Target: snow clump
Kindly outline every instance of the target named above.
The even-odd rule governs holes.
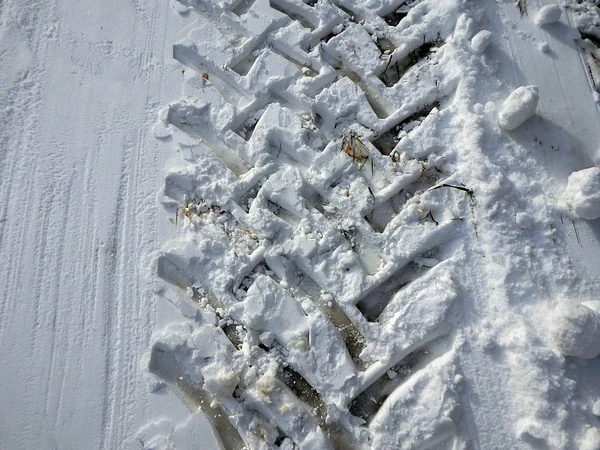
[[[492,33],[487,30],[482,30],[475,35],[471,40],[471,48],[477,53],[483,53],[491,42],[492,38]]]
[[[554,23],[560,20],[562,12],[561,8],[557,5],[548,5],[541,8],[538,13],[536,17],[535,22],[538,26],[542,26],[548,24]]]
[[[498,120],[501,127],[506,130],[514,130],[530,118],[535,112],[539,99],[538,87],[533,84],[528,86],[522,86],[514,90],[503,103],[500,111]]]
[[[566,356],[572,356],[587,359],[594,358],[600,354],[600,314],[584,304],[578,304],[566,301],[562,301],[556,306],[552,314],[551,321],[552,330],[551,332],[552,338],[561,353]]]
[[[574,172],[569,176],[566,191],[566,202],[573,210],[578,217],[589,220],[594,220],[600,217],[600,169],[596,167],[590,168]]]

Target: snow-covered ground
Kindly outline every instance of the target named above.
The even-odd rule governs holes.
[[[290,449],[509,448],[600,449],[600,116],[598,111],[600,14],[594,2],[513,1],[411,0],[254,0],[182,0],[166,2],[24,2],[0,1],[0,279],[0,448]]]
[[[166,151],[150,132],[160,105],[179,97],[181,70],[171,59],[171,42],[178,37],[184,25],[168,2],[109,2],[43,1],[23,2],[7,0],[0,3],[0,117],[0,341],[0,447],[4,449],[43,449],[136,448],[136,431],[148,421],[169,410],[186,412],[177,398],[150,396],[146,379],[148,351],[154,329],[169,321],[162,302],[152,293],[145,278],[148,271],[148,256],[175,230],[163,225],[162,211],[155,199],[162,180]]]

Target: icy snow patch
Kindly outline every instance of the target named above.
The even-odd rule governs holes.
[[[600,314],[583,304],[577,304],[566,301],[562,301],[556,306],[551,317],[552,337],[559,350],[566,356],[573,356],[586,359],[594,358],[600,354]]]
[[[590,168],[574,172],[569,176],[566,191],[566,202],[572,208],[576,215],[583,219],[594,220],[600,217],[600,169],[596,167]]]
[[[527,86],[522,86],[514,90],[503,103],[499,116],[499,123],[502,128],[506,130],[514,130],[530,118],[535,112],[539,98],[538,88],[534,84]]]
[[[554,23],[560,20],[562,12],[561,8],[557,5],[546,5],[540,9],[536,17],[535,22],[538,26],[542,26],[548,24]]]

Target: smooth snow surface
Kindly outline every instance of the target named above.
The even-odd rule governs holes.
[[[160,3],[108,0],[92,3],[0,0],[0,237],[0,383],[0,449],[333,450],[600,449],[600,220],[599,9],[593,1],[551,1],[375,0],[170,0]]]
[[[499,115],[499,125],[506,130],[513,130],[520,126],[534,114],[539,100],[539,92],[537,86],[532,85],[528,86],[522,86],[514,90],[503,103]]]

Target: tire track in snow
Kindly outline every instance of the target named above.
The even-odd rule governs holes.
[[[113,341],[111,346],[105,341],[105,391],[102,409],[102,430],[111,430],[108,435],[104,431],[100,442],[102,448],[112,447],[112,430],[116,430],[118,426],[114,412],[119,401],[119,371],[121,367],[123,357],[122,353],[124,344],[121,337],[123,314],[124,288],[125,281],[121,275],[124,271],[127,247],[126,243],[127,237],[129,188],[132,154],[131,145],[126,144],[122,150],[116,204],[106,246],[105,278],[104,283],[109,298],[122,300],[115,305],[107,302],[104,306],[104,339]],[[116,306],[116,310],[112,309]]]
[[[214,152],[217,160],[221,161],[224,172],[218,176],[236,184],[231,190],[233,194],[217,203],[219,210],[232,215],[237,227],[255,235],[258,242],[264,241],[262,254],[260,248],[250,254],[247,264],[239,254],[235,262],[213,261],[215,277],[220,269],[236,280],[224,293],[203,276],[209,269],[200,269],[196,276],[194,265],[201,266],[206,258],[201,252],[193,257],[192,244],[183,255],[172,249],[164,255],[159,270],[159,276],[181,288],[207,290],[216,297],[215,303],[208,302],[215,309],[221,322],[233,319],[229,326],[219,325],[234,347],[240,348],[241,340],[270,328],[264,324],[253,331],[253,325],[244,322],[244,316],[231,311],[243,308],[245,293],[254,300],[263,291],[265,303],[272,297],[281,298],[282,305],[301,304],[306,315],[315,321],[309,332],[310,342],[307,346],[314,358],[331,359],[333,353],[344,355],[348,350],[343,343],[338,344],[339,336],[320,330],[316,324],[320,322],[323,329],[336,328],[313,305],[320,302],[314,295],[303,301],[289,286],[295,286],[294,273],[300,271],[325,293],[330,293],[331,299],[361,333],[370,349],[361,353],[361,357],[370,364],[359,371],[349,360],[338,364],[338,373],[351,373],[343,388],[337,387],[335,395],[341,395],[343,408],[338,405],[334,411],[340,422],[330,427],[318,411],[336,403],[328,386],[335,383],[335,373],[329,369],[327,360],[313,368],[298,353],[291,357],[285,371],[292,379],[287,380],[285,374],[276,376],[276,381],[288,386],[290,402],[298,402],[303,407],[293,413],[312,421],[310,427],[316,426],[314,433],[319,436],[325,429],[325,436],[319,437],[317,447],[348,445],[348,439],[366,445],[370,434],[379,440],[382,435],[367,425],[361,426],[350,413],[362,409],[354,404],[349,412],[345,409],[350,401],[358,398],[358,403],[362,403],[360,394],[374,384],[382,387],[379,407],[385,405],[384,411],[369,411],[367,418],[374,417],[374,428],[386,427],[381,423],[396,420],[398,412],[392,413],[396,399],[392,394],[388,398],[385,389],[401,392],[400,386],[383,379],[398,364],[408,364],[405,358],[415,351],[420,351],[436,337],[447,334],[445,316],[454,298],[454,289],[451,285],[443,289],[437,285],[451,282],[441,263],[431,274],[441,275],[440,282],[434,275],[428,279],[438,303],[428,304],[426,298],[415,300],[413,308],[423,307],[423,314],[401,311],[402,295],[411,296],[382,285],[403,267],[420,258],[433,266],[437,266],[434,256],[426,253],[431,247],[452,246],[452,216],[440,208],[435,211],[440,222],[434,220],[432,210],[420,213],[424,225],[411,227],[410,221],[393,220],[407,213],[404,203],[414,197],[426,203],[427,194],[445,196],[444,192],[432,189],[439,179],[426,183],[423,174],[436,164],[424,160],[431,156],[431,152],[422,152],[422,166],[415,160],[414,173],[400,178],[394,169],[395,157],[383,157],[371,143],[373,137],[387,132],[394,127],[402,127],[406,119],[423,110],[425,106],[439,100],[440,94],[429,89],[425,95],[409,99],[404,105],[399,99],[392,103],[391,110],[382,115],[375,112],[371,97],[375,89],[367,83],[373,75],[362,71],[360,75],[355,72],[354,61],[345,59],[343,36],[352,42],[353,24],[339,32],[340,38],[332,37],[326,45],[340,45],[343,61],[340,67],[325,57],[319,68],[334,64],[334,73],[319,88],[307,90],[322,93],[311,99],[303,93],[294,92],[293,87],[302,85],[293,77],[295,52],[280,46],[275,56],[260,38],[248,33],[249,37],[242,50],[228,49],[226,65],[233,68],[233,72],[222,69],[223,60],[201,44],[187,42],[174,47],[174,56],[188,67],[201,73],[206,70],[202,78],[215,81],[216,90],[208,82],[207,94],[213,101],[212,105],[195,104],[193,99],[171,105],[165,119],[166,124],[199,141]],[[345,112],[327,110],[331,105],[319,104],[319,96],[344,83],[363,89],[343,98],[351,99],[354,95],[360,99],[359,114],[362,133],[369,133],[361,145],[365,147],[363,158],[373,161],[370,177],[357,162],[343,159],[351,153],[340,151],[339,135],[347,127],[355,126],[352,121],[342,124],[331,124],[336,117],[345,116]],[[438,361],[454,359],[449,347],[432,360],[425,362],[415,377],[408,377],[407,384],[420,383],[427,389],[441,389],[448,394],[444,408],[454,409],[455,396],[446,365]],[[239,50],[243,55],[255,51],[255,57],[250,64],[256,67],[274,66],[286,63],[286,69],[279,76],[289,76],[291,82],[280,87],[275,83],[271,86],[257,74],[238,68],[237,63],[242,57],[235,53]],[[171,197],[171,204],[185,204],[196,195],[193,174],[189,179],[177,172],[167,183],[165,194]],[[238,384],[233,395],[235,403],[213,391],[229,414],[237,417],[243,422],[251,421],[251,417],[238,412],[238,408],[245,409],[244,399],[253,397],[254,386],[245,382]],[[270,400],[263,399],[264,403],[254,409],[276,424],[279,435],[278,441],[290,438],[302,448],[305,444],[285,419],[275,412],[268,412]],[[384,295],[382,289],[399,296],[375,316],[370,312],[364,317],[355,305],[362,301],[363,307],[369,300],[369,294],[375,292]],[[434,419],[431,424],[415,418],[422,431],[419,444],[427,447],[440,440],[453,439],[453,433],[438,432]],[[295,148],[301,145],[301,139],[293,134],[296,127],[312,130],[315,136],[325,139],[325,144],[316,145],[322,154],[307,147],[302,154],[294,154]],[[310,7],[295,1],[291,15],[288,6],[275,9],[267,22],[277,23],[282,10],[291,20],[292,26],[296,25],[296,13],[302,9],[306,14],[302,17],[314,19]],[[276,147],[279,138],[279,149],[272,154],[274,168],[265,169],[254,166],[257,155],[250,154],[265,146],[267,155],[271,146]],[[324,248],[315,250],[317,256],[311,257],[311,239],[300,226],[313,228],[336,244],[322,244]],[[233,117],[228,128],[236,134],[223,130],[223,124],[216,125],[210,107],[216,111],[226,108],[225,101],[233,106]],[[344,204],[343,195],[339,195],[345,186],[347,198],[351,189],[365,192],[365,199],[354,199],[355,204]],[[178,348],[173,350],[176,366],[184,367],[193,362],[185,360],[185,352],[193,352],[193,346],[186,350]],[[376,207],[380,216],[391,215],[379,229],[365,219]],[[445,199],[455,215],[465,203],[464,195]],[[252,431],[240,423],[240,432],[248,445],[254,449]],[[286,350],[293,352],[285,337],[277,335],[276,339],[286,361]],[[312,107],[314,124],[300,113],[314,101],[320,108]],[[324,25],[313,19],[307,33],[316,32],[317,24],[324,29],[333,28],[335,21]],[[356,222],[357,244],[351,230],[343,230],[343,220]],[[405,270],[412,287],[424,283],[416,274]],[[295,250],[282,251],[286,242],[307,242]],[[247,107],[236,110],[237,105],[233,91],[246,99]],[[368,255],[372,248],[381,253],[381,261],[370,263]],[[152,367],[156,374],[170,374],[174,367]],[[394,339],[398,341],[393,350],[378,348],[378,341],[390,345]],[[266,361],[248,361],[248,366],[265,367]],[[426,113],[427,118],[418,117],[421,121],[435,120],[436,112]],[[382,94],[387,98],[395,88],[382,88]],[[277,133],[285,133],[291,129],[290,137],[278,138]],[[270,228],[276,224],[282,230],[274,235]],[[396,200],[395,210],[385,203],[391,199]],[[201,390],[203,385],[201,379],[191,386]],[[290,22],[282,22],[274,27],[284,29]],[[263,356],[268,358],[269,343],[261,348],[266,352]],[[270,214],[277,219],[264,222],[263,218]],[[156,352],[165,351],[161,342],[155,348]],[[292,323],[302,323],[305,318],[300,315]],[[405,330],[415,328],[417,336],[408,334]],[[220,105],[216,91],[220,91],[224,101]],[[405,189],[404,200],[394,198]],[[246,118],[253,118],[254,124],[243,124]],[[400,335],[395,337],[391,329],[396,326]],[[282,51],[290,57],[283,60],[278,53]],[[273,325],[284,318],[268,319],[267,313],[265,320],[273,320]],[[227,17],[228,23],[238,20],[232,15]],[[367,50],[363,50],[360,56],[371,57]],[[197,224],[203,230],[201,212]],[[409,53],[414,49],[405,46],[402,51]],[[445,88],[451,93],[453,89],[453,82]],[[319,265],[325,265],[328,269],[314,270]],[[289,108],[301,117],[293,118]],[[326,175],[320,170],[322,165],[327,167]],[[314,11],[327,7],[320,3]],[[331,168],[326,165],[331,161],[337,161]],[[331,348],[327,349],[327,339],[331,339]],[[278,35],[279,31],[270,30],[271,35]],[[373,52],[381,53],[372,43]],[[334,429],[345,430],[340,436]],[[412,187],[415,181],[424,186]],[[394,254],[393,247],[403,249]],[[253,198],[250,191],[259,191]],[[340,260],[348,261],[344,265],[338,264]],[[387,241],[396,243],[388,248]],[[172,180],[180,184],[171,187]],[[182,376],[192,376],[184,370]],[[210,237],[209,224],[205,230]],[[233,9],[236,15],[243,12]],[[381,318],[382,323],[372,323]],[[432,222],[427,224],[430,213]],[[339,229],[340,237],[334,238]],[[380,61],[382,69],[385,65],[384,61]],[[262,178],[260,184],[253,181]],[[439,377],[446,379],[441,384]],[[265,29],[270,25],[263,23]],[[343,277],[344,270],[349,272]],[[256,2],[249,9],[255,8]],[[233,330],[236,326],[238,335]]]
[[[68,352],[68,346],[62,355],[57,356],[59,349],[63,347],[65,343],[58,338],[57,327],[69,324],[69,315],[62,317],[63,310],[60,306],[61,300],[70,297],[70,289],[64,289],[64,283],[56,283],[49,289],[45,288],[44,296],[49,292],[49,298],[53,299],[52,303],[45,307],[49,310],[45,313],[50,316],[49,325],[51,331],[49,343],[37,339],[34,332],[34,342],[42,341],[44,349],[48,345],[50,349],[48,368],[46,378],[50,380],[54,379],[58,373],[60,379],[59,383],[61,392],[65,373],[64,357]],[[66,199],[57,193],[51,197],[57,202],[56,208],[51,202],[49,210],[58,217],[57,230],[64,230],[58,241],[53,243],[55,247],[60,249],[55,261],[47,266],[62,275],[64,271],[68,255],[73,253],[68,251],[65,237],[71,235],[69,227],[69,213],[72,207],[71,198],[75,175],[73,173],[60,191],[67,194]],[[44,414],[48,415],[51,399],[52,385],[50,381],[46,387]],[[49,227],[44,227],[45,233],[41,234],[41,238],[45,240],[50,235],[54,235]],[[43,296],[41,291],[37,297],[36,311],[39,315],[37,308]],[[61,397],[59,396],[57,409],[60,410]],[[43,273],[35,279],[45,279]],[[58,361],[63,362],[57,371]],[[42,261],[42,268],[47,265]],[[46,248],[42,247],[43,254]]]
[[[116,411],[124,411],[125,415],[136,407],[132,400],[132,391],[135,387],[128,383],[119,382],[124,378],[120,372],[123,368],[127,368],[132,372],[138,372],[140,365],[139,361],[140,355],[131,351],[127,341],[132,329],[136,330],[136,335],[149,335],[148,331],[143,332],[148,324],[140,319],[144,304],[138,301],[133,311],[126,307],[127,303],[145,290],[141,288],[139,266],[145,255],[140,249],[146,248],[142,241],[145,237],[142,224],[154,228],[154,214],[147,210],[139,210],[135,203],[137,199],[147,198],[151,192],[140,190],[141,180],[147,166],[144,161],[147,157],[143,143],[148,131],[141,129],[135,132],[129,132],[123,151],[114,226],[109,236],[121,236],[119,240],[111,243],[119,257],[109,259],[107,273],[123,273],[130,270],[135,275],[132,279],[118,277],[115,287],[111,285],[111,296],[123,299],[117,305],[116,313],[110,317],[106,335],[115,338],[116,354],[107,355],[108,361],[107,366],[117,368],[116,373],[108,372],[106,376],[107,384],[114,386],[111,392],[111,401],[104,403],[103,411],[104,422],[112,432],[103,438],[103,445],[113,448],[121,444],[114,438],[125,435],[128,424],[117,416]],[[151,38],[156,35],[157,14],[152,14],[144,39],[143,47],[137,59],[132,73],[135,78],[144,81],[148,79],[154,55],[148,50],[152,44]],[[140,105],[147,115],[151,115],[153,94],[150,86],[147,86],[145,99]],[[120,122],[131,122],[130,118],[126,116]],[[143,13],[138,4],[137,14]]]

